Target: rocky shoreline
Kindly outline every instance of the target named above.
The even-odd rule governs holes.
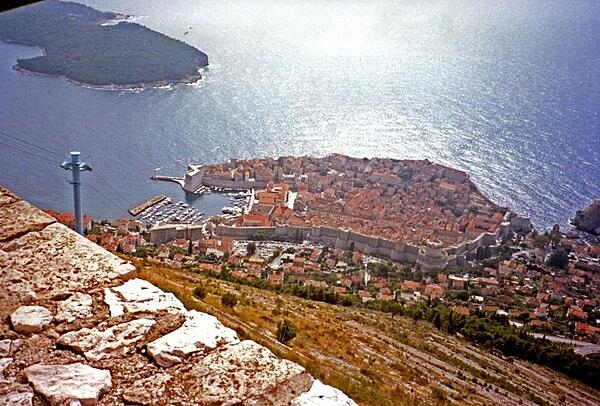
[[[17,58],[14,69],[23,73],[57,77],[82,87],[104,90],[141,90],[149,88],[162,88],[177,84],[193,84],[202,79],[202,69],[208,65],[208,56],[196,48],[180,40],[170,37],[139,24],[131,22],[132,16],[109,12],[102,12],[81,4],[56,1],[50,1],[11,11],[0,16],[0,41],[40,48],[42,55],[28,58]],[[40,37],[39,32],[48,33]]]
[[[600,235],[600,198],[591,203],[587,208],[582,210],[578,210],[575,216],[571,221],[574,226],[581,231],[583,231],[597,236]]]
[[[52,75],[34,71],[24,68],[18,64],[15,64],[12,69],[28,75],[35,75],[39,76],[57,78],[78,86],[91,89],[102,90],[136,90],[157,89],[179,84],[193,84],[198,82],[203,79],[203,74],[191,75],[179,80],[170,80],[166,79],[162,81],[152,82],[145,82],[126,84],[111,84],[101,85],[88,83],[75,80],[63,75]]]

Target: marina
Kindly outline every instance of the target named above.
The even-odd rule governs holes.
[[[140,204],[130,209],[128,212],[149,227],[167,224],[188,224],[192,225],[206,223],[205,213],[185,202],[181,201],[176,201],[164,195],[160,195],[151,198]],[[220,188],[215,188],[203,187],[203,194],[209,194],[214,192],[227,198],[228,203],[222,207],[220,211],[222,216],[226,219],[231,219],[239,216],[245,213],[249,212],[254,201],[254,190],[231,190]]]
[[[186,178],[164,175],[159,175],[155,172],[151,178],[152,180],[178,183],[181,187],[189,193],[196,195],[207,195],[214,192],[228,198],[229,204],[221,208],[222,217],[228,220],[232,219],[250,211],[254,203],[254,189],[232,188],[217,186],[212,186],[200,184],[192,189],[185,189],[184,183]],[[159,206],[153,210],[149,210],[140,217],[141,220],[151,224],[164,224],[169,222],[174,223],[193,224],[201,220],[198,216],[185,211],[179,214],[174,210],[167,211],[158,209]],[[183,202],[175,203],[177,206]],[[187,208],[187,210],[191,210],[195,208]],[[169,202],[167,205],[173,204]]]
[[[151,226],[171,223],[190,224],[200,224],[204,218],[204,213],[184,202],[176,202],[169,198],[164,198],[161,201],[147,207],[143,210],[139,212],[137,218],[144,223]]]

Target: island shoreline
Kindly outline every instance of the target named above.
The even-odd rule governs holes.
[[[23,67],[17,63],[11,67],[12,69],[26,75],[55,78],[63,80],[69,83],[80,87],[97,90],[110,90],[114,91],[127,90],[136,90],[161,89],[173,85],[184,84],[188,85],[197,83],[203,79],[203,75],[199,73],[180,80],[168,80],[153,82],[147,82],[128,84],[111,84],[101,85],[78,81],[63,75],[54,75],[30,70]],[[42,50],[44,55],[46,54],[44,49],[40,47],[36,47]],[[11,43],[11,44],[22,45],[24,44]],[[205,68],[204,67],[200,67],[199,71]]]
[[[40,50],[41,55],[21,58],[17,56],[13,69],[24,74],[46,76],[61,79],[80,87],[98,90],[125,90],[168,89],[177,84],[197,85],[203,78],[203,71],[208,65],[208,56],[196,48],[180,40],[168,36],[132,21],[137,17],[127,14],[97,10],[82,4],[56,1],[14,11],[0,26],[0,41],[10,44],[34,47]],[[59,35],[41,37],[30,32],[33,26]],[[93,40],[105,41],[102,50],[97,57]]]

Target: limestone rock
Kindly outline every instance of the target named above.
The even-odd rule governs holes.
[[[110,371],[98,369],[79,363],[66,365],[48,365],[38,364],[25,368],[24,372],[28,380],[33,386],[35,391],[45,397],[52,405],[75,404],[78,402],[83,405],[95,405],[101,394],[109,390],[112,387]]]
[[[117,317],[125,313],[150,312],[154,312],[165,309],[170,312],[177,313],[186,311],[182,303],[171,293],[167,293],[147,281],[135,278],[128,281],[120,286],[112,288],[105,288],[105,303],[109,306],[111,317]]]
[[[6,189],[5,189],[0,186],[0,206],[2,206],[10,204],[19,200],[19,198],[11,192]]]
[[[11,358],[0,358],[0,381],[4,380],[4,374],[3,376],[4,369],[10,365],[13,361],[13,359]]]
[[[328,385],[324,385],[321,381],[315,380],[310,390],[304,393],[296,399],[292,400],[291,405],[294,406],[356,406],[356,403],[341,391]]]
[[[164,395],[166,386],[172,378],[170,374],[164,373],[157,373],[147,378],[135,381],[132,387],[125,389],[123,396],[124,400],[130,403],[142,405],[150,405],[158,403],[157,400],[162,398]]]
[[[23,274],[30,288],[42,298],[52,297],[58,291],[66,293],[85,292],[100,286],[105,286],[114,279],[126,280],[134,277],[136,272],[135,267],[110,253],[61,224],[54,223],[37,232],[29,233],[4,244],[0,243],[0,248],[9,254],[9,259],[0,263],[0,271],[7,269],[16,269]]]
[[[53,318],[49,310],[41,306],[22,306],[10,315],[11,322],[15,330],[20,333],[36,333],[40,332],[48,325],[52,322]]]
[[[5,340],[0,340],[0,357],[4,357],[10,355],[11,349],[11,340],[9,339],[3,339]]]
[[[0,340],[0,357],[6,357],[14,355],[19,348],[20,348],[23,343],[23,340],[19,339],[9,340],[11,339],[3,339],[5,340]]]
[[[161,367],[169,367],[177,363],[181,362],[183,358],[190,354],[197,352],[207,352],[225,344],[238,343],[239,340],[235,331],[222,325],[216,317],[203,313],[192,310],[186,313],[186,320],[182,326],[176,330],[148,344],[147,348],[149,353]]]
[[[70,323],[78,319],[84,319],[90,317],[92,314],[92,299],[91,295],[78,292],[72,295],[72,296],[58,304],[56,319],[57,321]]]
[[[4,200],[10,204],[0,205],[0,242],[9,240],[32,231],[38,231],[57,221],[50,216],[24,201],[18,201],[10,203],[10,198]]]
[[[4,383],[0,381],[0,406],[31,406],[32,404],[33,392],[32,388],[28,385],[11,382],[10,383],[6,382]]]
[[[578,211],[571,223],[576,226],[580,230],[596,235],[600,235],[600,198],[594,202],[590,206],[583,210]]]
[[[187,383],[186,393],[189,397],[188,402],[198,404],[220,404],[224,405],[245,404],[288,404],[300,394],[309,390],[314,379],[299,365],[287,360],[278,359],[271,351],[250,340],[246,340],[236,344],[228,345],[209,354],[191,368],[184,378]],[[171,387],[176,390],[180,388],[173,388],[177,383],[171,381]]]
[[[84,328],[80,330],[67,333],[61,336],[56,343],[73,348],[76,352],[83,353],[87,359],[95,361],[106,358],[120,356],[127,353],[131,350],[131,345],[143,339],[144,335],[156,322],[150,319],[138,319],[116,325],[103,331],[96,328],[92,329]]]

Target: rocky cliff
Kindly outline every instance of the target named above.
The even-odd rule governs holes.
[[[240,340],[235,331],[225,327],[216,317],[193,310],[188,311],[176,297],[137,277],[135,268],[58,223],[52,218],[0,187],[0,404],[21,405],[44,404],[166,404],[355,405],[345,394],[314,379],[299,365],[277,357],[268,349],[250,340]]]
[[[579,230],[598,235],[600,235],[600,199],[598,199],[585,209],[578,211],[571,223],[576,226]]]

